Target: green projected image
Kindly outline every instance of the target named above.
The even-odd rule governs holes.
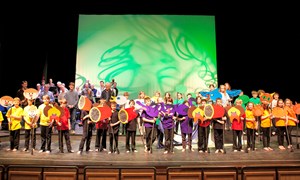
[[[140,91],[144,91],[148,96],[152,97],[156,91],[160,91],[162,95],[166,92],[170,92],[174,98],[177,91],[185,94],[208,90],[208,85],[212,83],[217,85],[217,70],[216,49],[215,20],[215,16],[167,15],[79,15],[78,38],[77,56],[76,67],[76,86],[81,88],[87,79],[98,88],[100,79],[106,82],[110,82],[115,78],[120,95],[127,90],[130,94],[130,98],[136,98]]]

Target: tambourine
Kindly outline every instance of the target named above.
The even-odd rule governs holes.
[[[230,118],[231,123],[235,118],[239,123],[240,121],[240,119],[241,113],[239,109],[233,106],[233,107],[230,108],[227,112],[227,113]]]
[[[10,96],[2,96],[0,99],[0,104],[4,107],[9,107],[13,105],[13,103],[14,99]]]
[[[32,100],[36,99],[37,98],[39,94],[38,90],[37,90],[33,88],[29,88],[25,90],[24,90],[23,94],[25,98]]]
[[[127,111],[125,109],[121,109],[118,113],[118,117],[120,122],[124,124],[128,123],[129,116],[128,115]]]
[[[100,121],[108,118],[111,117],[112,113],[112,112],[110,107],[106,105],[102,106],[92,107],[89,112],[89,115],[92,122],[96,123]]]
[[[91,111],[90,110],[92,107],[93,106],[91,101],[88,97],[84,96],[80,96],[80,97],[78,101],[78,109],[87,111]]]
[[[193,119],[194,117],[194,122],[196,122],[200,120],[202,124],[204,120],[204,112],[201,108],[197,107],[192,113]]]
[[[210,104],[205,104],[204,109],[204,115],[207,119],[211,119],[213,117],[214,113],[214,109],[212,105]]]
[[[272,110],[272,115],[276,118],[281,118],[287,115],[286,114],[286,113],[284,109],[279,107],[274,107]]]
[[[193,116],[193,112],[196,108],[196,106],[191,106],[188,110],[188,117],[191,118],[195,118]]]
[[[137,117],[139,115],[134,111],[134,107],[129,107],[131,108],[121,109],[118,113],[119,121],[124,124],[125,124],[131,121]]]
[[[213,119],[214,118],[220,118],[224,116],[225,114],[225,108],[223,106],[216,104],[213,105],[214,111]]]
[[[300,104],[295,104],[293,107],[293,109],[296,114],[300,114]]]
[[[295,111],[290,107],[286,106],[285,105],[284,110],[287,111],[289,116],[293,118],[297,118],[296,115]]]
[[[263,107],[261,105],[257,104],[258,105],[254,105],[253,110],[254,117],[255,116],[262,116],[264,111]]]

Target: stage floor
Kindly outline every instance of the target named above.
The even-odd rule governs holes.
[[[38,153],[37,149],[32,156],[30,152],[23,152],[24,144],[24,135],[21,133],[20,147],[18,151],[14,152],[11,151],[7,152],[6,150],[9,146],[9,137],[7,136],[8,132],[3,132],[2,130],[0,138],[1,142],[0,151],[0,165],[51,165],[56,166],[60,165],[67,166],[65,165],[86,166],[137,166],[156,167],[197,166],[213,166],[231,166],[240,167],[253,165],[254,166],[269,166],[280,165],[286,166],[293,165],[300,166],[300,149],[297,149],[295,137],[293,137],[294,145],[294,150],[292,153],[289,149],[285,150],[279,150],[277,143],[277,136],[272,136],[271,141],[271,146],[275,150],[267,152],[262,149],[262,142],[256,141],[257,151],[250,151],[249,153],[232,151],[231,136],[231,131],[227,131],[225,135],[225,144],[226,154],[215,154],[215,149],[212,142],[209,146],[211,153],[199,153],[197,150],[197,139],[193,141],[193,147],[196,152],[189,152],[189,150],[182,152],[182,146],[177,146],[174,147],[175,154],[163,154],[164,149],[156,149],[156,141],[153,145],[153,153],[151,154],[144,152],[144,148],[140,136],[136,136],[137,143],[136,141],[138,153],[126,153],[125,146],[125,136],[119,136],[119,146],[120,154],[108,154],[108,152],[88,152],[83,151],[82,155],[77,154],[81,137],[80,134],[71,135],[71,142],[74,153],[68,153],[64,144],[64,153],[59,152],[57,139],[57,134],[53,134],[52,141],[52,151],[50,154],[44,153]],[[37,146],[38,150],[40,146],[40,136],[38,133],[37,138]],[[92,138],[91,149],[94,150],[95,134]],[[109,147],[108,138],[107,139],[107,147]]]

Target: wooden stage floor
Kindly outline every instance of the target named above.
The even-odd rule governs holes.
[[[227,131],[225,136],[226,138],[225,142],[226,154],[214,154],[215,148],[210,144],[209,146],[211,153],[199,153],[197,150],[197,140],[193,141],[194,152],[185,151],[183,154],[181,146],[175,146],[174,148],[175,154],[163,154],[164,149],[156,149],[156,141],[153,145],[153,154],[145,153],[140,136],[137,136],[137,148],[138,152],[134,153],[126,153],[125,146],[125,136],[119,136],[119,146],[120,154],[109,154],[106,152],[90,152],[88,153],[84,151],[82,155],[77,154],[78,149],[81,136],[81,134],[71,135],[71,142],[74,153],[68,153],[64,144],[64,153],[59,153],[57,138],[57,134],[53,134],[52,141],[52,151],[50,154],[40,153],[36,150],[32,156],[30,152],[23,152],[24,144],[24,135],[21,133],[20,147],[18,151],[14,152],[7,152],[6,150],[9,146],[9,137],[2,130],[0,138],[1,142],[0,151],[0,165],[38,165],[61,166],[76,166],[80,167],[89,166],[124,166],[128,167],[132,166],[139,167],[173,167],[196,166],[214,167],[219,166],[232,166],[236,167],[253,166],[300,166],[300,149],[297,149],[295,138],[293,136],[294,146],[294,152],[290,152],[290,150],[279,150],[277,143],[277,136],[273,136],[271,139],[271,147],[274,148],[274,151],[267,152],[262,149],[262,142],[256,141],[257,151],[247,153],[241,152],[232,152],[231,135],[231,131]],[[39,150],[40,144],[40,136],[38,133],[37,138],[37,147]],[[94,151],[95,134],[92,138],[91,147]],[[109,147],[108,139],[107,137],[107,147]]]

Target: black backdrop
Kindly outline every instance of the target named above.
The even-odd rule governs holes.
[[[219,84],[229,82],[233,89],[242,89],[248,96],[252,90],[263,89],[268,92],[279,92],[281,98],[290,98],[294,101],[300,101],[297,88],[298,84],[299,39],[299,15],[295,3],[281,2],[269,4],[247,3],[217,3],[213,1],[171,1],[163,3],[154,1],[136,3],[125,1],[94,2],[88,1],[63,4],[50,1],[46,1],[41,4],[31,2],[13,3],[1,6],[0,37],[0,96],[7,95],[14,96],[22,80],[27,80],[30,87],[35,87],[36,83],[41,81],[45,61],[48,61],[48,78],[53,78],[55,82],[59,80],[67,83],[75,79],[75,69],[77,40],[78,14],[181,14],[216,15],[217,63]]]

